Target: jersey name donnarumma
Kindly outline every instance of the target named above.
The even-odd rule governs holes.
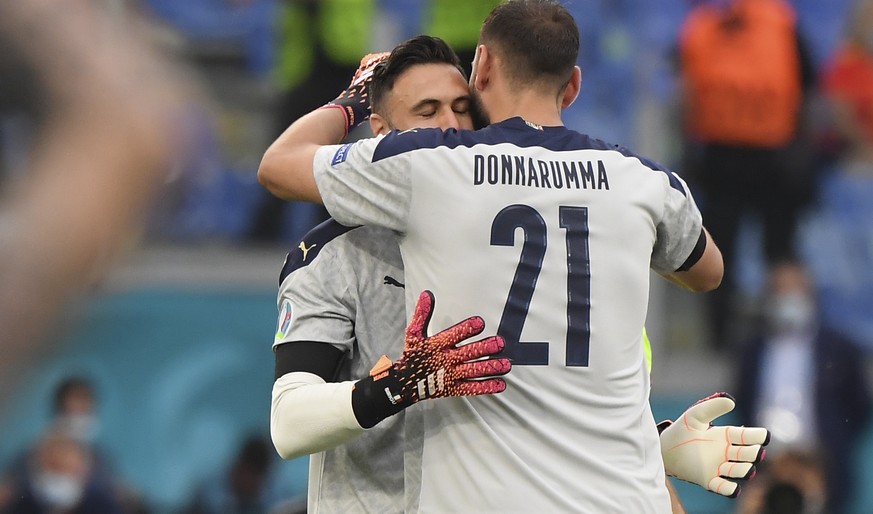
[[[700,236],[702,218],[685,184],[675,174],[625,150],[562,127],[537,127],[516,117],[475,132],[413,130],[348,145],[322,148],[314,159],[315,178],[328,211],[344,224],[376,224],[398,231],[405,269],[407,313],[420,290],[432,289],[437,300],[431,330],[438,330],[473,314],[483,316],[487,330],[504,336],[513,365],[505,392],[491,397],[456,398],[427,402],[423,406],[424,445],[422,453],[420,512],[530,512],[665,513],[670,511],[657,432],[648,402],[649,386],[641,336],[647,309],[650,270],[673,272],[683,264]]]

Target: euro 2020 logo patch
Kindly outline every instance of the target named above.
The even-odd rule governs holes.
[[[285,299],[280,310],[275,337],[276,341],[282,340],[288,332],[292,319],[293,309],[290,300]]]

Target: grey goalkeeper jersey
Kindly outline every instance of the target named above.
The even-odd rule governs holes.
[[[328,220],[309,232],[289,254],[280,278],[278,301],[279,316],[274,345],[292,344],[296,341],[312,341],[332,344],[346,353],[339,371],[338,381],[364,378],[382,354],[396,360],[403,348],[404,314],[403,271],[396,237],[390,230],[368,227],[349,228]],[[403,511],[404,475],[404,411],[385,420],[344,445],[310,456],[308,500],[310,514],[341,513],[394,513]]]
[[[650,270],[674,272],[688,259],[701,235],[702,218],[685,183],[673,172],[623,149],[562,127],[540,127],[515,117],[476,132],[417,129],[318,150],[313,163],[316,182],[328,211],[341,223],[379,225],[398,231],[405,270],[407,313],[421,289],[432,289],[437,300],[429,331],[436,332],[473,314],[482,315],[488,333],[498,332],[506,341],[505,355],[514,359],[505,392],[490,396],[440,399],[421,403],[423,437],[419,512],[529,513],[554,512],[662,514],[671,512],[657,430],[649,405],[650,386],[641,338],[648,302]]]

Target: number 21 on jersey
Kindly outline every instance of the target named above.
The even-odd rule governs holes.
[[[548,237],[548,225],[542,215],[531,206],[517,204],[503,208],[492,221],[490,245],[495,246],[515,246],[515,233],[518,228],[525,233],[519,260],[503,311],[497,333],[505,339],[503,355],[512,359],[514,365],[549,365],[549,342],[525,342],[520,340],[522,332],[546,252]],[[591,281],[588,239],[588,207],[560,206],[557,220],[561,230],[565,231],[567,276],[566,301],[567,324],[565,366],[589,366],[590,326],[590,289]]]

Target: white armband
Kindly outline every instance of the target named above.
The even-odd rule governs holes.
[[[291,372],[277,379],[272,389],[271,418],[270,424],[272,441],[281,458],[288,459],[319,452],[341,445],[364,431],[357,421],[352,408],[351,397],[354,381],[327,383],[319,376],[306,372]]]

